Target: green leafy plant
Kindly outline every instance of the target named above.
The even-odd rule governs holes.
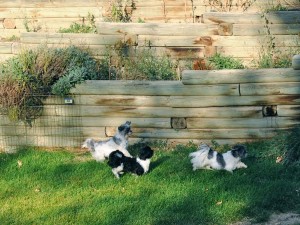
[[[130,44],[119,42],[112,46],[109,50],[109,56],[111,56],[111,61],[113,61],[113,65],[110,64],[110,76],[116,79],[144,80],[173,80],[177,79],[176,66],[174,62],[166,55],[161,56],[157,56],[153,50],[145,48],[141,48],[134,50],[130,47]],[[113,70],[111,68],[113,66]]]
[[[233,58],[234,57],[224,56],[220,54],[218,53],[212,56],[207,59],[210,67],[213,69],[243,69],[245,68],[241,61]]]
[[[127,79],[154,80],[172,80],[176,79],[175,65],[168,56],[157,56],[149,49],[142,49],[136,53],[135,58],[125,58],[125,76]]]
[[[267,8],[263,10],[266,13],[270,12],[283,11],[287,11],[288,9],[287,7],[282,5],[280,2],[274,3],[274,1],[272,0],[271,2],[268,0]]]
[[[131,17],[133,10],[134,10],[136,9],[134,0],[124,0],[126,1],[120,0],[111,0],[113,1],[109,1],[108,14],[108,15],[105,19],[110,22],[131,22]]]
[[[0,104],[3,111],[13,120],[20,120],[29,123],[41,114],[42,105],[42,101],[47,95],[54,94],[63,96],[69,93],[69,90],[77,84],[87,79],[99,79],[103,78],[99,72],[99,64],[86,50],[73,46],[65,48],[50,48],[43,45],[38,48],[33,50],[25,50],[15,57],[8,60],[0,66]]]
[[[87,22],[83,16],[82,21],[82,23],[79,23],[75,22],[71,24],[69,28],[60,28],[58,32],[61,33],[96,33],[95,16],[89,13],[87,17]]]
[[[12,42],[15,41],[20,41],[20,37],[16,36],[17,35],[13,35],[11,36],[3,39],[6,41]]]
[[[271,155],[275,158],[280,159],[277,163],[282,163],[288,166],[293,165],[300,165],[300,142],[299,138],[300,132],[300,127],[299,125],[287,130],[279,133],[269,141],[268,140],[269,148],[273,150],[269,152],[269,155]]]
[[[33,16],[32,19],[28,19],[26,16],[23,22],[23,24],[27,32],[37,32],[42,29],[41,25],[39,24],[38,23],[36,17],[37,16]]]
[[[246,11],[256,0],[242,0],[238,2],[238,4],[233,0],[206,0],[208,4],[209,5],[215,9],[215,10],[223,12],[229,12],[233,10],[235,8],[237,8],[242,11]]]

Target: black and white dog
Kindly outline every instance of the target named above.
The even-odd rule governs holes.
[[[149,146],[146,146],[141,149],[138,157],[136,158],[126,157],[121,151],[117,150],[116,150],[111,153],[110,152],[108,164],[112,169],[113,174],[115,175],[117,179],[119,179],[121,174],[128,172],[141,176],[149,171],[151,157],[153,156],[154,152]]]
[[[104,141],[94,141],[94,140],[90,138],[85,140],[85,141],[82,146],[82,148],[88,148],[90,151],[93,157],[96,161],[102,162],[109,157],[110,153],[116,150],[117,149],[122,152],[125,156],[130,157],[132,157],[131,156],[127,149],[128,145],[128,138],[129,136],[132,132],[131,127],[131,123],[130,121],[126,121],[125,123],[119,126],[115,135],[109,139]]]
[[[247,156],[247,151],[245,146],[243,145],[235,145],[231,150],[224,153],[223,154],[219,153],[211,148],[207,145],[205,144],[201,144],[198,149],[198,151],[190,153],[189,156],[191,157],[191,161],[193,168],[193,170],[200,169],[207,169],[226,170],[230,172],[238,168],[247,168],[247,166],[240,160]]]

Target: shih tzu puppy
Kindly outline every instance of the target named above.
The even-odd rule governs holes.
[[[153,156],[154,152],[149,146],[146,146],[141,149],[138,157],[136,158],[126,157],[121,151],[117,150],[116,150],[111,153],[110,152],[108,164],[112,169],[113,174],[115,175],[117,179],[119,179],[121,174],[128,172],[140,176],[148,172],[149,170],[151,157]]]
[[[221,154],[211,148],[207,145],[205,144],[201,144],[198,149],[198,151],[190,153],[188,157],[191,157],[191,161],[193,168],[193,170],[200,169],[207,169],[226,170],[232,173],[234,169],[243,168],[247,168],[247,166],[240,160],[247,156],[247,151],[245,146],[243,145],[237,145],[233,146],[233,148],[225,153]]]
[[[128,121],[123,124],[119,126],[115,135],[107,140],[103,141],[96,141],[90,138],[85,140],[85,141],[82,146],[82,148],[88,148],[90,151],[94,159],[99,162],[102,162],[109,157],[110,153],[116,150],[117,149],[121,152],[127,157],[131,157],[131,156],[127,149],[128,145],[128,138],[131,133],[132,133],[131,127],[131,123],[132,122]]]

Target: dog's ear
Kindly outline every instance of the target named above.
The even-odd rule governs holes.
[[[247,151],[246,152],[246,147],[243,145],[237,144],[239,145],[235,145],[232,150],[232,155],[235,157],[242,157],[246,155]]]
[[[153,156],[154,152],[149,146],[147,146],[143,147],[140,151],[140,155],[139,158],[143,160],[149,159]]]
[[[238,151],[236,149],[232,149],[234,150],[231,150],[231,152],[233,156],[233,157],[238,158],[239,156]]]
[[[124,127],[126,126],[122,125],[118,127],[118,131],[121,132],[126,128]]]

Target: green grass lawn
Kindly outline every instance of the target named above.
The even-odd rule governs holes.
[[[247,145],[249,157],[243,161],[248,165],[247,169],[236,170],[233,174],[225,171],[212,171],[202,170],[192,171],[192,167],[189,161],[188,154],[196,149],[195,145],[178,146],[172,149],[167,149],[162,145],[150,146],[155,148],[155,155],[152,161],[150,172],[142,177],[138,177],[128,174],[117,180],[106,163],[98,163],[92,159],[89,153],[80,154],[63,151],[43,151],[32,148],[25,148],[14,154],[0,153],[0,218],[1,224],[67,224],[147,225],[176,224],[190,225],[195,224],[229,224],[246,218],[252,218],[258,221],[266,221],[271,213],[284,212],[300,212],[300,167],[296,165],[288,166],[275,162],[279,153],[270,149],[269,143],[253,143]],[[130,150],[135,151],[134,147]]]

